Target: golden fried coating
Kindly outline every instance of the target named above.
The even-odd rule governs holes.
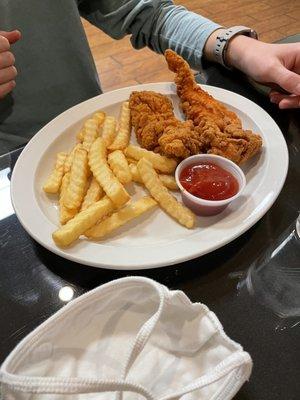
[[[262,145],[262,140],[260,136],[248,130],[243,130],[240,120],[236,114],[228,109],[201,88],[196,82],[193,74],[188,64],[181,57],[171,50],[166,50],[165,55],[169,68],[172,72],[176,73],[175,82],[177,86],[177,93],[181,101],[182,109],[187,118],[193,121],[195,127],[195,131],[198,135],[198,140],[202,146],[202,152],[216,154],[226,157],[238,164],[243,163],[259,151]]]
[[[161,148],[164,154],[172,154],[178,158],[186,158],[191,155],[198,154],[202,152],[203,145],[201,141],[198,134],[194,128],[192,121],[186,121],[186,122],[174,125],[171,124],[165,128],[163,133],[160,137],[158,141],[160,150]]]
[[[132,92],[129,103],[131,111],[131,119],[136,135],[138,141],[140,145],[148,150],[155,151],[170,157],[183,158],[199,153],[201,145],[197,135],[195,135],[193,123],[189,121],[184,122],[180,121],[174,116],[172,103],[169,98],[159,93],[148,91],[142,91],[140,92]]]
[[[137,91],[131,93],[129,102],[131,113],[131,121],[135,131],[137,139],[140,145],[148,150],[153,150],[157,148],[159,138],[162,134],[166,126],[170,123],[175,122],[175,118],[173,112],[172,102],[164,95],[150,91],[135,92]]]

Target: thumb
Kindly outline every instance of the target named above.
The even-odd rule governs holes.
[[[11,44],[13,44],[18,41],[21,37],[21,33],[17,30],[12,30],[14,31],[0,31],[0,36],[2,36],[6,38],[9,42]]]
[[[274,71],[273,76],[273,81],[279,85],[282,88],[291,94],[300,95],[300,75],[289,70],[285,67],[283,65],[279,65]]]

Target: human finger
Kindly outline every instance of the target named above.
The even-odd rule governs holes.
[[[270,101],[273,103],[278,104],[282,99],[290,96],[290,95],[285,94],[272,90],[269,94]]]
[[[13,66],[9,66],[11,67],[4,68],[0,70],[0,84],[6,83],[12,80],[14,80],[17,75],[17,71],[15,67]]]
[[[275,83],[276,83],[285,90],[292,94],[299,95],[300,95],[300,75],[289,70],[282,65],[281,64],[271,71],[272,77]]]
[[[273,96],[282,95],[286,96],[287,95],[283,93],[278,91],[279,90],[274,90],[274,89],[270,91],[269,96]]]
[[[288,95],[274,91],[271,91],[269,97],[270,95],[270,100],[271,102],[279,105],[281,109],[286,108],[299,108],[300,96],[292,95]]]
[[[0,52],[4,52],[9,50],[10,49],[10,45],[9,40],[5,37],[0,35]]]
[[[21,37],[21,32],[17,30],[12,30],[14,31],[0,31],[0,36],[2,36],[6,38],[9,42],[11,44],[13,44],[18,41]]]
[[[8,67],[13,66],[15,62],[15,58],[13,54],[9,51],[4,51],[6,52],[0,53],[0,69],[2,69]]]
[[[12,91],[14,88],[16,84],[14,80],[11,81],[1,85],[0,83],[0,98],[2,98]]]
[[[300,108],[300,96],[292,96],[285,98],[281,100],[280,99],[279,105],[278,103],[280,109],[298,108]]]

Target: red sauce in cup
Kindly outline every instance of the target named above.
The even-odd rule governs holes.
[[[239,185],[237,180],[231,173],[217,165],[216,164],[203,162],[203,163],[195,165],[191,165],[183,169],[179,178],[181,184],[188,192],[197,197],[207,200],[222,200],[227,199],[235,195],[239,189]]]

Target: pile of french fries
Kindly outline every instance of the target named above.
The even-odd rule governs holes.
[[[169,191],[178,189],[174,176],[177,161],[134,145],[130,144],[131,128],[129,102],[122,103],[118,122],[114,116],[108,116],[102,111],[97,112],[87,119],[77,136],[77,143],[70,152],[61,152],[57,154],[54,167],[43,187],[46,193],[58,195],[58,199],[61,227],[53,233],[52,237],[56,245],[63,247],[69,246],[82,235],[90,239],[102,239],[128,222],[149,210],[159,205],[164,211],[185,227],[190,228],[194,226],[195,218],[194,214],[179,202]],[[133,202],[125,187],[133,182],[144,185],[150,194]]]

